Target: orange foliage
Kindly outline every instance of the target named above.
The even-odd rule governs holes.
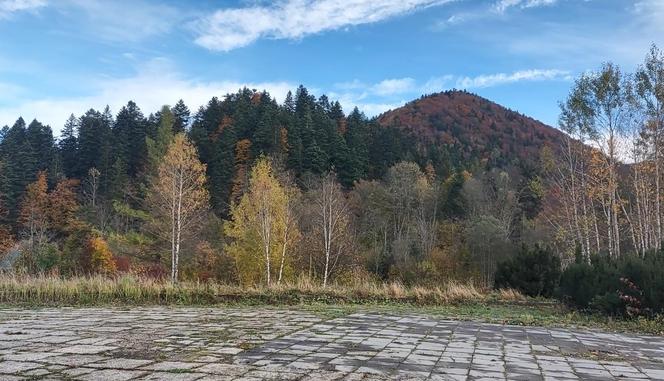
[[[0,224],[0,259],[9,248],[12,247],[13,243],[14,243],[14,239],[8,227],[2,226]]]
[[[240,198],[244,193],[248,185],[248,167],[250,159],[250,155],[251,141],[248,139],[244,139],[237,142],[235,148],[235,176],[232,183],[231,196],[230,200],[235,203],[239,202]]]
[[[227,128],[232,125],[234,121],[233,120],[230,116],[224,115],[217,129],[214,133],[211,134],[210,139],[210,140],[215,141],[217,141],[222,132]]]
[[[102,238],[98,236],[91,236],[88,240],[86,249],[90,260],[90,267],[91,272],[106,274],[114,273],[117,269],[115,261],[106,241]]]
[[[76,214],[79,208],[79,205],[76,198],[76,188],[79,184],[79,180],[71,179],[66,179],[59,182],[54,189],[49,195],[49,218],[51,226],[66,232],[76,228],[80,223],[77,219]]]
[[[400,108],[388,112],[378,117],[379,123],[385,126],[397,126],[412,132],[425,142],[455,146],[466,159],[476,157],[480,160],[487,160],[497,153],[504,159],[516,157],[522,160],[533,160],[543,146],[548,145],[557,149],[562,146],[563,133],[540,122],[503,107],[486,99],[464,91],[448,91],[427,96],[411,102]]]
[[[280,148],[282,153],[287,154],[289,150],[288,145],[288,132],[286,128],[285,127],[281,127],[279,131],[280,133]]]

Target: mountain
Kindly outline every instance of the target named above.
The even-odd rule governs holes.
[[[381,125],[401,128],[414,135],[422,143],[448,149],[460,160],[477,160],[481,163],[488,163],[494,166],[502,166],[514,163],[532,162],[538,159],[541,148],[547,145],[557,151],[565,135],[560,131],[536,120],[518,113],[472,93],[454,90],[428,95],[408,103],[402,107],[381,114],[377,119]]]

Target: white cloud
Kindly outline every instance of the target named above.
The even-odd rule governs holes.
[[[494,4],[493,9],[499,13],[503,13],[510,8],[517,7],[524,9],[545,6],[549,6],[555,4],[559,0],[500,0]]]
[[[438,77],[433,77],[428,80],[421,87],[421,92],[424,94],[439,92],[444,89],[449,87],[449,84],[453,81],[454,77],[453,75],[445,75]]]
[[[114,114],[130,100],[134,100],[145,114],[158,111],[163,104],[173,104],[182,98],[193,112],[206,103],[214,96],[222,97],[228,93],[232,93],[243,87],[254,88],[258,90],[266,90],[280,101],[284,99],[288,90],[294,89],[296,85],[285,82],[256,82],[229,81],[208,82],[185,78],[173,68],[167,60],[155,59],[142,66],[134,76],[123,78],[108,78],[91,82],[93,89],[92,95],[66,99],[56,98],[28,99],[13,107],[0,107],[0,125],[11,125],[20,116],[29,121],[35,118],[46,124],[50,124],[57,133],[71,113],[80,115],[90,108],[102,109],[108,104]]]
[[[517,71],[510,74],[501,73],[486,75],[482,75],[474,77],[459,77],[456,82],[456,87],[468,89],[473,88],[483,88],[506,84],[523,81],[561,80],[571,81],[570,73],[568,71],[553,69],[546,70],[533,69],[529,70]]]
[[[12,14],[16,12],[25,11],[32,11],[42,7],[46,6],[46,0],[0,0],[0,18],[7,18]]]
[[[563,80],[569,82],[572,78],[568,71],[553,69],[544,70],[533,69],[513,72],[508,74],[504,73],[489,74],[472,77],[466,76],[444,75],[430,78],[423,82],[419,82],[409,77],[398,79],[387,79],[370,85],[357,79],[352,81],[335,84],[334,88],[339,89],[339,92],[329,92],[328,97],[339,101],[347,112],[357,107],[370,117],[378,115],[388,110],[397,108],[407,102],[401,98],[413,99],[421,95],[439,92],[452,88],[467,89],[485,88],[525,81]]]
[[[350,26],[372,23],[407,13],[433,6],[444,4],[455,0],[283,0],[269,6],[253,6],[244,8],[222,9],[195,22],[194,28],[198,34],[196,43],[210,50],[228,51],[248,45],[261,38],[282,39],[297,39],[308,35]]]
[[[399,79],[387,79],[380,82],[372,86],[371,91],[375,94],[380,96],[384,96],[407,93],[413,91],[416,85],[416,81],[412,78],[401,78]]]
[[[391,102],[372,101],[367,101],[366,97],[366,93],[356,93],[350,92],[342,93],[330,92],[327,96],[331,99],[338,100],[346,113],[349,113],[356,107],[362,112],[369,117],[376,116],[386,111],[397,108],[403,105],[406,101],[402,100]]]

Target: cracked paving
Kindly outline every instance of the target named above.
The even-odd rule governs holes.
[[[391,314],[383,312],[362,312],[334,318],[323,318],[307,311],[260,307],[214,308],[145,307],[132,309],[100,308],[0,309],[0,380],[371,380],[636,380],[643,379],[664,380],[664,337],[610,333],[594,330],[527,327],[447,320],[421,314]]]

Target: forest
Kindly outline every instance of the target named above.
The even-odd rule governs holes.
[[[412,109],[426,110],[435,96],[474,98],[470,93],[454,91],[424,96],[400,109],[369,119],[357,108],[346,114],[338,101],[314,96],[303,86],[279,101],[266,92],[245,88],[217,99],[192,112],[182,100],[147,115],[131,100],[114,115],[108,107],[69,117],[56,140],[51,126],[21,118],[0,130],[0,268],[8,272],[60,276],[134,274],[157,279],[207,281],[244,285],[273,285],[304,277],[325,286],[354,279],[432,286],[455,280],[472,282],[481,287],[515,287],[528,294],[550,296],[559,290],[580,306],[601,305],[617,313],[664,307],[664,296],[652,294],[655,271],[664,272],[660,255],[663,240],[662,211],[664,148],[664,54],[653,45],[642,64],[631,74],[610,63],[575,79],[567,99],[560,101],[560,132],[537,125],[533,120],[501,108],[470,101],[458,107],[476,118],[469,122],[449,113],[426,122],[443,136],[437,139],[410,127],[417,122]],[[575,295],[583,281],[590,284],[587,295]]]

